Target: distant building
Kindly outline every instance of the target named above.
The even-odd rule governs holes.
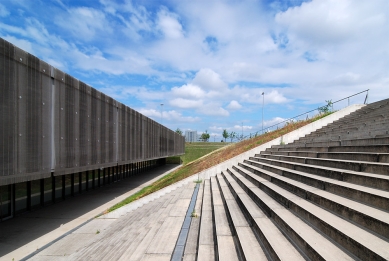
[[[185,131],[185,141],[188,142],[197,142],[198,140],[198,136],[197,131]]]

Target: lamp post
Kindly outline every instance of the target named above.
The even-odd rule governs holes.
[[[242,137],[241,135],[243,141],[243,121],[242,123]]]
[[[262,110],[262,135],[263,133],[263,126],[264,112],[264,94],[266,93],[262,92],[263,99]]]
[[[165,104],[161,103],[160,106],[161,104],[161,125],[163,125],[163,105]]]

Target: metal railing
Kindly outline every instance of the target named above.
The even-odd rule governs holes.
[[[348,101],[348,107],[350,104],[350,98],[361,94],[366,92],[366,95],[364,100],[364,104],[368,104],[368,93],[369,89],[362,91],[339,100],[332,102],[331,100],[327,101],[327,105],[322,106],[295,116],[282,121],[270,126],[265,127],[267,128],[262,128],[262,130],[258,130],[257,132],[249,133],[251,134],[242,137],[238,137],[238,140],[243,140],[248,138],[252,138],[263,134],[264,132],[268,132],[272,129],[278,129],[280,124],[284,124],[286,125],[292,122],[294,122],[295,119],[305,115],[307,115],[306,119],[309,119],[309,113],[316,111],[321,112],[325,111],[329,111],[329,107],[331,106],[331,110],[333,111],[333,105],[347,99]]]

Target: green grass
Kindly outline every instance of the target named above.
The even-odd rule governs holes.
[[[228,143],[220,142],[196,142],[194,143],[186,143],[185,146],[185,155],[181,156],[184,165],[185,165],[206,155],[210,153],[227,145],[228,145]]]
[[[221,142],[197,142],[193,143],[186,143],[185,146],[185,154],[181,156],[177,156],[169,157],[166,159],[166,163],[169,164],[178,164],[183,163],[181,164],[185,165],[206,155],[216,150],[226,146],[230,144],[229,143]]]

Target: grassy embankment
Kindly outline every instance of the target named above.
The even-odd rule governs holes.
[[[282,128],[238,143],[234,143],[229,146],[221,146],[223,145],[227,145],[227,143],[215,143],[219,145],[212,146],[212,143],[198,143],[186,144],[186,152],[185,156],[182,156],[183,166],[176,170],[168,174],[155,182],[110,208],[108,211],[112,211],[120,207],[172,184],[211,167],[258,146],[304,126],[328,115],[332,113],[328,113],[323,115],[319,115],[310,119],[291,123]],[[205,148],[207,144],[209,148]]]

